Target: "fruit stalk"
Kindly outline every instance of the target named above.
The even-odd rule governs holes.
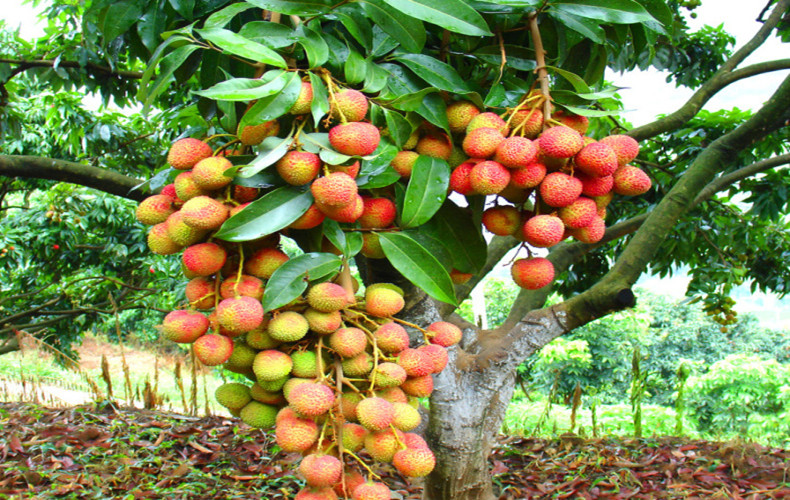
[[[535,11],[529,15],[529,25],[535,53],[537,66],[535,70],[537,73],[541,88],[541,93],[545,96],[544,107],[544,129],[546,124],[551,118],[551,104],[549,86],[548,72],[546,66],[545,56],[546,52],[543,45],[539,30],[537,17],[538,13]]]

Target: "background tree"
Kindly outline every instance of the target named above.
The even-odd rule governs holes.
[[[425,498],[480,499],[494,496],[486,460],[514,386],[516,367],[536,350],[562,334],[635,303],[632,286],[649,265],[654,272],[669,273],[679,264],[689,265],[695,278],[691,293],[699,295],[728,322],[726,295],[733,283],[749,281],[757,288],[785,294],[788,274],[787,198],[778,193],[788,185],[786,145],[775,138],[786,135],[790,109],[790,80],[785,80],[755,114],[734,116],[712,128],[692,121],[709,99],[732,82],[790,67],[788,59],[743,66],[743,61],[770,36],[787,36],[786,17],[790,0],[771,1],[757,14],[760,26],[752,39],[731,53],[729,35],[713,28],[690,34],[676,1],[500,0],[493,2],[371,0],[333,4],[322,0],[176,1],[98,1],[80,7],[56,0],[48,9],[49,31],[40,44],[8,43],[0,62],[6,130],[20,130],[24,117],[9,111],[20,105],[14,87],[21,77],[45,83],[52,89],[87,89],[123,105],[137,94],[146,108],[167,110],[154,128],[193,137],[236,131],[239,121],[272,119],[287,110],[274,94],[262,98],[247,115],[242,78],[254,78],[270,67],[294,67],[320,77],[323,69],[375,97],[371,118],[388,128],[396,145],[422,120],[446,129],[445,96],[457,94],[501,112],[512,107],[534,86],[550,91],[556,105],[593,117],[616,105],[603,79],[606,67],[624,71],[651,65],[670,69],[676,82],[697,89],[689,102],[656,121],[625,132],[643,143],[642,163],[653,176],[654,189],[642,199],[619,203],[607,214],[607,235],[596,245],[568,242],[553,247],[548,257],[561,274],[553,287],[566,300],[544,308],[550,289],[520,292],[501,327],[482,332],[452,316],[456,305],[434,301],[446,290],[408,288],[406,318],[422,324],[448,317],[464,325],[464,339],[437,381],[431,401],[428,435],[439,462],[425,487]],[[143,191],[129,191],[149,172],[128,170],[127,162],[98,161],[98,166],[72,161],[87,158],[73,152],[63,159],[0,155],[0,173],[21,190],[41,187],[28,179],[64,180],[137,200]],[[452,200],[444,201],[445,210],[456,210],[465,230],[439,233],[437,254],[444,266],[475,273],[470,282],[453,290],[459,301],[519,242],[511,237],[494,237],[486,247],[475,223],[486,201],[472,197],[467,211],[459,211]],[[390,266],[359,260],[369,279],[400,279]],[[602,118],[589,133],[598,138],[624,125]],[[167,170],[148,186],[161,187],[169,174]],[[544,67],[541,41],[552,67]],[[746,195],[750,205],[737,204]]]

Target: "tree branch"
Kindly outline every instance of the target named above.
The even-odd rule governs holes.
[[[117,70],[94,63],[90,62],[84,64],[74,61],[57,61],[57,66],[60,67],[82,69],[88,69],[111,76],[115,76],[127,79],[142,79],[143,72]],[[18,66],[11,72],[11,77],[29,69],[41,67],[56,67],[56,60],[24,60],[0,58],[0,62]]]
[[[77,184],[92,188],[129,199],[137,201],[144,199],[147,195],[140,190],[132,190],[143,181],[113,171],[69,161],[32,156],[8,155],[0,155],[0,176],[47,179]]]

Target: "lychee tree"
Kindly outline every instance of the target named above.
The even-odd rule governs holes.
[[[266,285],[258,302],[236,297],[248,279],[231,282],[230,302],[216,302],[215,334],[204,334],[212,322],[187,308],[164,319],[164,334],[212,354],[226,347],[244,318],[289,306],[308,286],[339,274],[339,283],[349,288],[346,263],[354,259],[366,284],[393,281],[405,291],[402,307],[366,312],[419,326],[449,320],[464,329],[461,343],[449,349],[449,364],[433,378],[426,438],[437,459],[425,486],[425,499],[493,498],[487,458],[513,389],[516,366],[555,337],[636,302],[631,286],[650,266],[662,273],[681,263],[692,263],[697,293],[725,324],[733,320],[727,290],[746,279],[763,289],[786,293],[788,242],[785,220],[788,152],[785,139],[790,115],[790,80],[785,80],[758,111],[727,121],[695,118],[711,96],[736,81],[790,67],[788,59],[743,66],[743,61],[771,35],[788,36],[783,22],[790,0],[771,1],[757,14],[762,24],[752,39],[731,54],[726,34],[712,30],[689,34],[677,1],[505,0],[494,2],[373,0],[347,2],[250,0],[241,2],[96,2],[83,13],[83,24],[100,33],[99,52],[112,60],[126,41],[128,65],[143,58],[149,64],[134,76],[97,63],[63,66],[79,73],[72,80],[111,75],[125,82],[105,87],[122,96],[129,79],[139,80],[139,97],[147,108],[180,99],[201,112],[206,123],[185,130],[168,154],[167,165],[143,186],[155,194],[138,207],[138,220],[152,225],[148,246],[161,255],[180,253],[191,280],[218,275],[228,260]],[[650,64],[670,69],[676,81],[697,91],[685,105],[653,123],[631,129],[616,118],[615,90],[604,82],[605,68],[623,71]],[[517,246],[512,278],[523,288],[502,327],[484,332],[452,314],[473,288]],[[26,158],[0,156],[0,173],[34,177],[58,171],[57,163],[25,172]],[[307,412],[323,390],[304,383],[289,403]],[[292,238],[307,255],[287,262],[275,246],[280,232]],[[280,350],[263,350],[272,360],[252,368],[259,383],[276,379],[267,370],[285,361]],[[235,408],[267,423],[274,418],[258,406]],[[76,166],[73,181],[96,180],[96,173]],[[556,306],[542,307],[552,289],[567,298]],[[735,193],[747,193],[750,210],[731,202]],[[354,343],[350,332],[332,348],[339,353]],[[303,466],[308,477],[319,467],[317,457]],[[217,395],[235,406],[237,389]],[[288,342],[295,326],[274,328]],[[350,322],[358,312],[344,306],[344,317]],[[284,417],[310,427],[298,414]],[[41,59],[30,67],[52,70]],[[120,181],[104,179],[107,190]],[[287,311],[274,318],[285,323]]]

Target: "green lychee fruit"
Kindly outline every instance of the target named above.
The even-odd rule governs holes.
[[[417,409],[406,403],[401,402],[393,403],[394,413],[394,418],[392,424],[397,429],[405,432],[410,431],[419,426],[421,419],[419,412]]]
[[[309,152],[292,150],[285,154],[275,165],[278,174],[289,184],[297,186],[301,186],[309,183],[315,179],[320,171],[321,161],[318,155]]]
[[[509,132],[509,128],[505,121],[497,114],[490,112],[485,112],[474,116],[467,126],[466,131],[467,134],[478,128],[493,128],[498,129],[502,136],[507,136]]]
[[[540,194],[543,201],[547,204],[552,207],[560,208],[569,205],[580,196],[583,188],[581,181],[577,178],[573,177],[561,172],[554,172],[547,175],[540,185]]]
[[[331,409],[335,404],[335,395],[333,390],[324,384],[308,382],[299,385],[292,389],[286,397],[290,405],[295,411],[301,415],[309,417],[316,417],[325,413]]]
[[[209,320],[205,315],[196,311],[182,310],[176,310],[167,314],[163,320],[162,329],[162,333],[165,338],[174,342],[181,343],[192,343],[207,332],[209,325]]]
[[[394,221],[397,214],[397,209],[394,203],[389,198],[384,198],[362,197],[364,205],[363,212],[358,221],[361,228],[375,229],[378,228],[388,228]]]
[[[618,168],[613,175],[613,191],[618,194],[629,196],[636,196],[646,193],[650,189],[652,184],[648,175],[642,170],[637,167],[628,165]]]
[[[374,385],[376,388],[381,389],[396,387],[405,381],[407,377],[406,371],[402,367],[395,363],[389,362],[382,362],[374,370],[371,377]]]
[[[181,250],[182,246],[172,240],[169,236],[167,229],[166,223],[159,223],[150,228],[147,238],[147,243],[148,247],[153,253],[161,255],[170,255],[176,253]]]
[[[497,129],[488,127],[482,127],[473,130],[466,135],[463,140],[462,147],[465,154],[472,158],[480,158],[484,159],[494,157],[498,147],[504,142],[505,138]]]
[[[452,323],[444,321],[439,321],[433,323],[426,328],[431,343],[444,347],[449,347],[458,343],[461,341],[463,333],[461,329]]]
[[[282,378],[291,373],[293,363],[290,356],[278,350],[271,349],[259,352],[256,356],[253,366],[254,371],[259,383],[263,387],[262,381],[274,381]]]
[[[482,219],[483,226],[490,232],[496,235],[503,236],[511,235],[519,229],[521,217],[520,212],[514,206],[495,206],[487,209],[483,212]]]
[[[193,347],[196,357],[203,365],[210,366],[216,366],[225,363],[231,355],[233,350],[233,341],[229,338],[225,336],[216,334],[207,334],[200,337],[194,342]]]
[[[499,193],[510,183],[510,171],[499,163],[494,161],[484,161],[474,165],[469,174],[469,182],[475,193],[486,195]]]
[[[365,306],[367,313],[377,317],[389,317],[401,311],[405,304],[403,297],[395,291],[382,288],[371,289],[367,288],[365,298]]]
[[[183,212],[179,210],[170,215],[165,222],[165,226],[167,230],[168,235],[172,241],[183,247],[195,244],[203,240],[207,236],[208,230],[200,229],[187,225],[183,220]]]
[[[174,202],[174,198],[166,195],[159,194],[145,198],[136,209],[136,217],[138,221],[146,225],[155,225],[163,222],[175,211]]]
[[[348,305],[348,297],[344,288],[337,284],[329,282],[324,282],[312,286],[308,292],[306,298],[311,307],[319,311],[326,312],[339,311]]]
[[[222,202],[207,196],[198,196],[185,202],[180,211],[182,221],[191,227],[204,230],[212,230],[217,229],[226,221],[229,216],[229,209]]]
[[[514,281],[519,287],[530,290],[536,290],[545,287],[553,281],[555,273],[553,264],[548,259],[537,257],[535,258],[525,258],[516,260],[512,265],[511,272]]]
[[[309,307],[303,314],[308,323],[310,330],[311,330],[321,335],[326,335],[335,332],[342,324],[342,317],[340,311],[324,312],[318,311]]]
[[[244,264],[244,269],[245,273],[264,279],[270,279],[275,270],[290,259],[285,253],[275,248],[262,248],[254,253]]]
[[[257,382],[263,390],[271,392],[275,392],[282,391],[286,383],[292,379],[289,375],[285,375],[285,376],[269,381],[258,378]]]
[[[353,377],[364,376],[371,372],[373,368],[373,359],[371,355],[366,352],[362,352],[362,353],[354,357],[342,361],[341,365],[344,374]]]
[[[307,333],[309,329],[309,323],[302,314],[294,311],[286,311],[278,314],[269,322],[267,329],[270,336],[275,340],[283,342],[295,342],[303,338]]]
[[[313,89],[311,83],[303,81],[299,95],[296,101],[289,111],[290,114],[297,115],[310,113],[313,97]]]
[[[203,159],[209,157],[213,154],[210,146],[199,139],[189,138],[184,138],[175,141],[168,152],[167,161],[173,168],[180,170],[186,170],[190,169]]]
[[[350,156],[366,156],[372,154],[378,146],[380,141],[380,133],[377,127],[367,122],[351,122],[338,125],[329,130],[329,139],[330,145],[338,152]]]
[[[314,351],[306,350],[304,351],[296,351],[291,354],[291,358],[293,363],[292,373],[295,377],[304,378],[310,378],[318,376],[318,362],[316,354]]]
[[[348,391],[350,392],[344,392],[340,397],[340,408],[345,420],[352,422],[357,422],[356,409],[358,404],[364,397],[361,393]]]
[[[446,111],[450,130],[454,133],[459,133],[465,131],[471,120],[480,113],[479,109],[471,102],[463,100],[459,100],[454,102],[447,106]]]
[[[329,341],[330,347],[336,351],[342,358],[352,358],[362,353],[367,346],[367,338],[364,332],[357,328],[340,328],[329,336]]]
[[[230,410],[235,410],[239,411],[252,400],[249,387],[240,383],[225,383],[217,388],[215,392],[215,397],[218,403]]]
[[[194,180],[192,171],[186,171],[188,172],[183,172],[177,175],[174,181],[174,185],[178,198],[183,201],[187,201],[197,196],[206,195],[205,191],[198,187]]]
[[[225,364],[224,368],[235,373],[244,374],[250,374],[254,375],[252,368],[253,363],[258,351],[250,347],[245,343],[236,339],[234,342],[233,352]]]
[[[249,346],[259,350],[273,349],[282,343],[271,338],[266,328],[268,326],[268,322],[265,318],[261,326],[249,332],[245,336],[245,341]]]
[[[440,373],[446,366],[449,360],[449,356],[446,348],[440,345],[431,343],[418,347],[418,350],[422,352],[429,360],[432,366],[432,373]]]
[[[192,171],[192,179],[198,187],[204,190],[211,191],[223,188],[231,183],[232,178],[223,174],[234,165],[226,158],[220,157],[210,157],[202,160],[195,165]]]
[[[209,243],[200,243],[186,248],[182,256],[182,261],[186,269],[197,276],[209,276],[218,272],[225,264],[227,257],[226,251],[220,246],[215,243],[207,242]]]
[[[368,110],[368,100],[366,96],[360,92],[352,89],[347,89],[336,93],[330,97],[330,115],[333,120],[341,122],[358,122],[364,119]]]
[[[245,407],[241,409],[240,417],[243,422],[252,427],[266,429],[274,427],[275,423],[275,419],[278,409],[274,406],[264,404],[257,401],[250,401]]]
[[[344,173],[336,172],[315,180],[311,185],[311,191],[316,201],[320,206],[333,207],[337,208],[344,207],[355,201],[358,191],[356,183],[353,178]]]
[[[541,152],[547,156],[557,158],[570,158],[577,154],[583,147],[584,143],[581,135],[573,129],[563,126],[557,126],[548,129],[542,133],[538,139],[538,144]]]
[[[420,155],[422,155],[445,160],[448,160],[452,151],[452,142],[446,134],[433,133],[424,136],[420,138],[415,148],[416,152]]]
[[[404,178],[409,178],[411,174],[414,165],[419,156],[419,154],[413,151],[404,150],[397,153],[390,164],[396,172]]]
[[[426,476],[432,472],[436,463],[434,453],[429,449],[420,448],[418,449],[409,449],[401,450],[395,453],[392,460],[393,464],[398,471],[405,476],[410,477],[422,477]]]
[[[379,234],[372,232],[368,233],[363,233],[362,236],[363,243],[360,251],[366,258],[373,259],[380,259],[387,258],[381,246]]]
[[[343,466],[339,459],[330,455],[326,455],[310,454],[303,458],[299,466],[299,471],[306,481],[308,485],[319,488],[332,486],[341,480]]]
[[[342,429],[342,441],[344,449],[349,450],[354,453],[358,452],[364,445],[364,439],[368,432],[363,426],[353,423],[344,423]]]
[[[262,403],[274,406],[280,406],[286,403],[286,401],[283,395],[280,391],[268,391],[262,388],[258,383],[254,383],[250,388],[250,395],[255,400]]]

